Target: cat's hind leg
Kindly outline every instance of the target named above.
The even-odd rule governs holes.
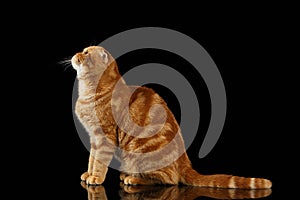
[[[178,176],[174,171],[170,170],[158,170],[153,172],[142,174],[143,175],[131,176],[126,176],[124,179],[124,184],[127,185],[153,185],[157,184],[170,185],[174,185],[178,184]]]
[[[143,173],[138,173],[127,175],[123,172],[123,176],[122,173],[120,177],[121,181],[123,179],[124,184],[127,185],[152,185],[156,184],[167,185],[177,185],[179,182],[179,177],[176,165],[174,163],[172,164],[159,170]]]

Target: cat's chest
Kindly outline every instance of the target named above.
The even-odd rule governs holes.
[[[112,118],[111,109],[110,103],[108,102],[103,103],[102,101],[94,102],[83,102],[79,100],[76,103],[75,112],[79,120],[88,131],[93,132],[103,126],[111,125]]]
[[[89,103],[85,102],[77,101],[76,103],[75,112],[77,116],[81,123],[85,126],[89,126],[96,125],[97,119],[97,115],[96,115],[94,103],[90,102]]]

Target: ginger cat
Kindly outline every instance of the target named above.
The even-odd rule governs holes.
[[[90,137],[91,148],[87,172],[81,174],[81,180],[85,181],[88,185],[98,185],[103,183],[105,179],[109,164],[118,148],[121,150],[119,157],[121,164],[121,172],[120,179],[126,185],[142,185],[165,184],[176,185],[180,183],[187,185],[207,187],[259,189],[264,188],[271,188],[272,184],[270,180],[259,178],[248,178],[223,174],[207,175],[203,175],[194,170],[188,157],[184,149],[184,144],[178,123],[167,105],[161,97],[151,89],[144,87],[136,87],[128,86],[120,75],[116,61],[107,50],[98,46],[91,46],[86,48],[81,52],[77,53],[72,57],[71,61],[73,68],[77,71],[78,87],[78,99],[76,103],[75,112],[79,120],[87,131]],[[168,150],[160,153],[153,157],[144,157],[141,159],[137,156],[131,155],[143,155],[154,152],[158,152],[169,144],[173,145]],[[169,164],[161,168],[154,167],[160,163],[168,162],[173,158],[177,158]],[[152,123],[155,130],[150,133],[142,127],[146,127]],[[164,109],[164,113],[157,109],[157,105]],[[118,84],[118,90],[117,94],[113,93]],[[133,122],[136,126],[132,127]]]

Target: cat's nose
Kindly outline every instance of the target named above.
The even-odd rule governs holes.
[[[76,55],[76,59],[77,63],[80,63],[78,64],[82,63],[83,59],[84,59],[82,54],[81,53],[77,53]]]

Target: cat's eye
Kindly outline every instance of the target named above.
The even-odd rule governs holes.
[[[88,54],[88,50],[84,50],[83,53],[83,54],[87,55]]]

